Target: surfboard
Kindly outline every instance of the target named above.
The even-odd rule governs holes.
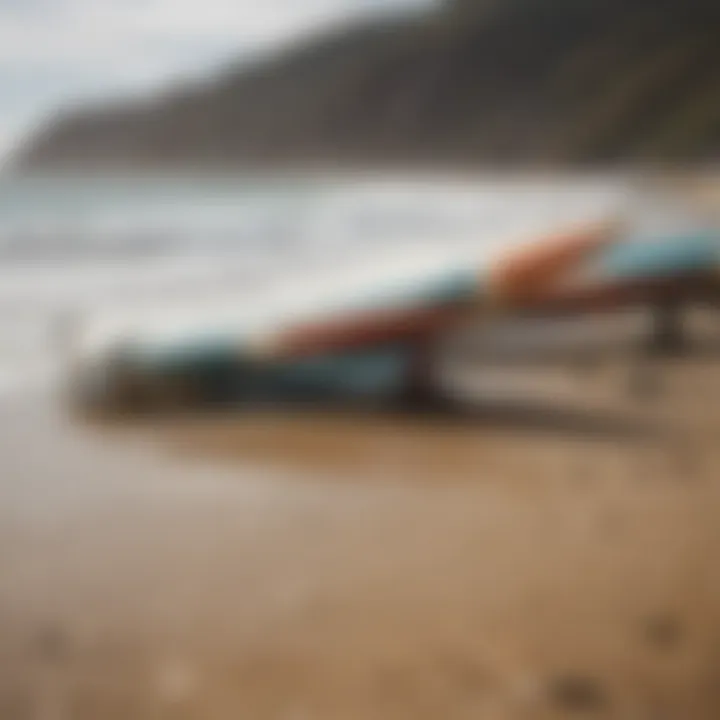
[[[539,313],[583,313],[652,300],[669,290],[690,296],[707,279],[716,285],[719,241],[713,233],[655,238],[627,238],[612,222],[582,226],[521,242],[485,254],[476,261],[434,268],[431,263],[414,274],[369,278],[309,310],[295,308],[247,326],[214,324],[212,317],[172,329],[160,326],[126,331],[79,371],[96,378],[93,387],[102,387],[99,397],[114,394],[113,383],[152,394],[157,387],[174,388],[169,394],[217,400],[363,398],[386,397],[403,391],[409,384],[426,382],[431,349],[442,335],[470,315],[482,318]],[[131,384],[117,382],[119,377],[134,379]]]

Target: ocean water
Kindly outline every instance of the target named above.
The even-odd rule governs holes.
[[[382,278],[395,278],[462,263],[482,262],[489,252],[513,241],[579,221],[597,219],[623,211],[634,201],[627,182],[617,178],[513,179],[378,176],[370,177],[290,176],[276,177],[4,177],[0,177],[0,390],[48,381],[61,368],[70,326],[112,327],[153,320],[159,326],[229,322],[240,328],[273,315],[316,309]]]

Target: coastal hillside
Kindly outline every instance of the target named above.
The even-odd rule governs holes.
[[[20,168],[81,167],[147,167],[265,165],[314,163],[373,164],[606,164],[651,161],[706,161],[720,158],[720,5],[710,0],[453,0],[431,12],[338,29],[253,63],[231,68],[209,82],[139,103],[82,109],[56,118],[34,136],[15,159]]]

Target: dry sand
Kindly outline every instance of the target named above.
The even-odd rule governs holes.
[[[523,407],[456,417],[378,416],[325,412],[186,419],[111,432],[69,425],[44,398],[10,397],[0,407],[0,719],[104,720],[133,718],[327,720],[419,718],[546,718],[591,717],[695,720],[720,717],[720,353],[708,348],[691,359],[662,363],[663,392],[640,403],[621,398],[617,366],[568,381],[580,390],[529,410]]]

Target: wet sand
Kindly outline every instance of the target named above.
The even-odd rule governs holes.
[[[490,407],[458,415],[361,415],[337,411],[175,419],[131,428],[94,428],[68,423],[48,397],[23,395],[3,400],[0,412],[0,719],[30,718],[336,719],[457,718],[717,718],[720,711],[720,354],[711,348],[693,358],[662,363],[663,388],[655,397],[631,401],[617,387],[624,370],[614,367],[567,381],[568,392],[527,405]]]

